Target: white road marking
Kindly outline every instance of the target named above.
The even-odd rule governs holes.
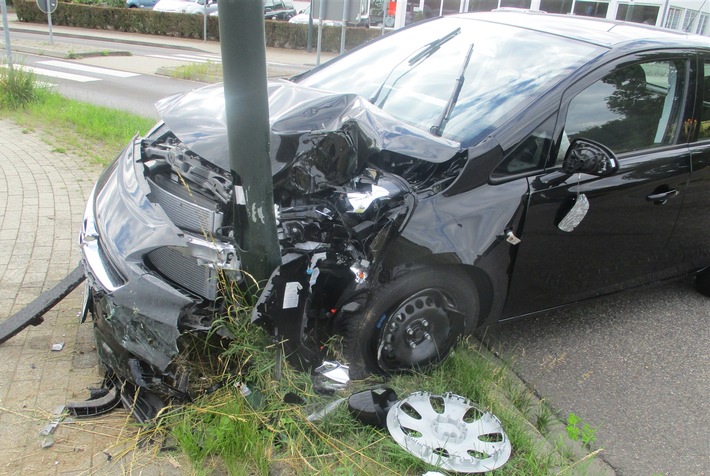
[[[85,82],[100,81],[100,78],[95,78],[86,76],[63,72],[34,67],[23,65],[21,68],[25,70],[30,71],[37,75],[46,76],[80,82]],[[1,66],[6,67],[4,64]]]
[[[51,60],[47,61],[41,61],[40,64],[90,73],[125,78],[139,76],[139,74],[135,73],[110,69],[86,65],[78,63],[55,60]]]
[[[211,59],[203,57],[187,55],[149,55],[150,57],[168,59],[172,60],[188,62],[197,63],[206,63],[208,62],[219,63],[222,61],[215,59]]]
[[[221,62],[221,57],[212,55],[208,56],[204,55],[196,55],[180,54],[176,54],[175,56],[179,57],[183,58],[182,57],[194,60],[208,61],[217,62]]]

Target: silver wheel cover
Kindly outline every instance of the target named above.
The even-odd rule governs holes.
[[[387,426],[390,433],[397,443],[407,451],[430,464],[450,471],[474,473],[490,471],[498,468],[504,464],[510,456],[512,448],[509,440],[496,416],[489,412],[482,412],[465,398],[448,392],[442,396],[431,394],[427,392],[415,392],[395,404],[387,414]],[[472,409],[481,417],[472,420],[469,414]],[[432,399],[438,401],[443,410],[435,408],[432,404]]]

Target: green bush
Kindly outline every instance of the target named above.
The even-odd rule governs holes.
[[[128,9],[123,6],[123,0],[72,0],[72,3],[59,3],[56,10],[52,15],[53,24],[58,25],[177,37],[203,39],[204,17],[200,15],[159,12],[143,9]],[[304,50],[307,46],[307,26],[278,21],[265,21],[266,46]],[[20,21],[34,23],[46,23],[46,15],[39,10],[34,1],[15,0],[15,11]],[[346,39],[346,49],[351,49],[380,35],[380,29],[348,28]],[[321,46],[323,52],[339,52],[341,31],[339,27],[324,27]],[[212,40],[219,40],[219,19],[210,15],[207,19],[207,39]],[[99,1],[103,4],[112,4],[119,3],[119,7],[103,6],[96,6]],[[94,2],[93,6],[78,3]],[[314,42],[317,33],[314,28]]]
[[[125,7],[125,0],[63,0],[65,3],[69,3],[85,5],[102,6],[120,8]]]

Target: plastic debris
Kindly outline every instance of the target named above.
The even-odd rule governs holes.
[[[308,416],[307,419],[309,422],[313,422],[318,421],[324,418],[328,414],[335,410],[338,406],[346,400],[346,398],[341,398],[332,402],[326,406],[322,409]]]
[[[325,361],[313,371],[313,376],[314,390],[323,393],[330,393],[345,388],[350,381],[349,374],[349,367],[336,361]]]
[[[61,351],[64,347],[65,343],[63,342],[58,342],[60,343],[56,343],[51,346],[51,351]]]
[[[348,408],[351,414],[363,423],[383,428],[387,427],[387,414],[390,409],[397,401],[397,396],[394,390],[390,388],[376,388],[354,393],[348,398]]]
[[[39,435],[41,438],[40,443],[40,447],[44,449],[50,447],[54,444],[53,434],[56,429],[64,418],[66,406],[64,405],[58,405],[53,412],[53,417],[47,425],[46,425],[40,430]]]

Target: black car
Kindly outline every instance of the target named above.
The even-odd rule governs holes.
[[[264,18],[267,20],[282,20],[287,21],[298,13],[297,12],[293,4],[290,0],[265,0],[264,13]]]
[[[639,25],[541,13],[493,12],[450,16],[416,24],[367,45],[294,79],[270,83],[271,157],[282,262],[263,289],[252,317],[287,340],[287,351],[304,365],[318,364],[327,355],[329,338],[339,334],[352,377],[426,367],[443,359],[458,339],[479,327],[665,279],[697,272],[699,291],[710,295],[710,48],[708,39]],[[100,358],[119,377],[159,395],[177,395],[181,378],[173,364],[180,335],[193,329],[208,329],[220,311],[220,279],[242,282],[233,211],[240,194],[230,174],[222,86],[211,86],[157,103],[162,120],[143,138],[135,138],[98,180],[87,206],[81,240]]]

